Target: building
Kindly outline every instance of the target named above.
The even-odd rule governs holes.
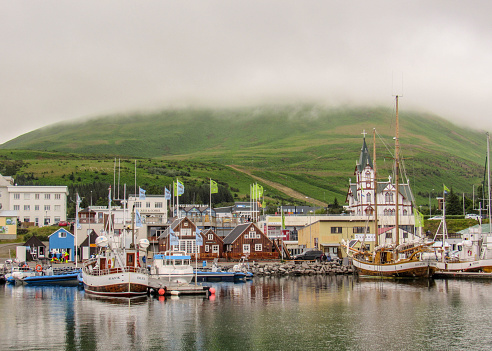
[[[203,238],[203,245],[200,249],[200,259],[210,259],[219,258],[223,256],[224,243],[221,237],[220,237],[211,229],[207,229],[209,230],[202,231],[201,234]]]
[[[245,223],[234,228],[228,236],[224,238],[224,257],[230,259],[239,259],[244,256],[250,259],[256,260],[265,259],[275,259],[279,258],[279,252],[274,249],[274,243],[253,223]]]
[[[190,255],[194,255],[198,250],[196,243],[196,232],[197,228],[195,224],[187,217],[176,219],[170,224],[168,228],[163,231],[160,235],[158,239],[159,248],[158,252],[162,252],[173,249],[183,251]],[[170,236],[171,230],[178,239],[178,245],[172,246],[170,244]]]
[[[69,193],[67,186],[14,186],[12,177],[5,177],[0,175],[0,209],[3,209],[17,212],[17,216],[21,222],[31,222],[37,226],[41,226],[57,224],[58,222],[67,220],[67,197]]]
[[[75,240],[74,235],[65,229],[64,228],[60,228],[49,236],[49,252],[51,256],[56,255],[57,258],[61,258],[66,251],[69,255],[69,260],[72,261],[75,259]]]
[[[0,239],[17,239],[17,213],[14,211],[7,211],[3,210],[5,211],[0,211]]]
[[[34,261],[42,259],[47,258],[46,251],[46,245],[34,235],[26,241],[23,246],[26,247],[26,261]]]

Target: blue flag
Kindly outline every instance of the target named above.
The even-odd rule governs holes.
[[[175,233],[172,228],[169,228],[169,238],[170,236],[169,244],[172,246],[178,246],[179,244],[179,239],[175,234]]]
[[[146,190],[143,189],[139,187],[139,199],[141,200],[145,200],[146,198],[146,194],[145,196]]]
[[[165,199],[167,200],[171,200],[171,193],[166,187],[165,189]]]
[[[138,228],[143,226],[141,216],[137,208],[136,213],[135,226],[138,227]]]
[[[201,234],[201,230],[198,228],[197,227],[196,234],[196,245],[198,246],[202,246],[203,244],[203,238]]]

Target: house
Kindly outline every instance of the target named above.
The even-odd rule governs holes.
[[[68,252],[70,261],[74,261],[75,252],[74,254],[75,244],[75,240],[74,235],[65,229],[61,228],[52,233],[49,237],[49,253],[52,255],[56,255],[59,259],[66,252]]]
[[[274,250],[274,246],[272,241],[253,223],[245,223],[237,226],[233,229],[229,235],[224,238],[224,257],[230,259],[240,259],[243,255],[251,259],[274,259],[279,258],[279,252]]]
[[[203,246],[200,247],[200,259],[209,259],[218,258],[222,257],[224,248],[224,243],[222,239],[212,229],[208,229],[208,230],[200,232],[203,238]]]
[[[23,246],[26,247],[26,261],[35,261],[41,259],[47,258],[46,253],[46,245],[38,238],[34,235],[26,241]]]
[[[194,255],[197,251],[196,238],[196,230],[197,228],[193,221],[187,217],[183,217],[174,220],[167,229],[163,231],[159,238],[159,252],[163,252],[171,249],[170,240],[171,229],[179,240],[179,244],[174,246],[174,250],[186,251],[190,255]]]
[[[97,246],[96,246],[95,242],[98,236],[96,232],[93,229],[90,233],[80,245],[79,247],[80,253],[80,260],[83,261],[89,259],[91,255],[96,255]]]

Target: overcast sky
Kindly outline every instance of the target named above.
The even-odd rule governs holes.
[[[360,105],[376,103],[392,107],[394,93],[403,94],[400,109],[419,109],[437,114],[460,124],[479,129],[492,129],[492,38],[492,1],[395,1],[267,0],[127,1],[123,0],[41,1],[0,0],[0,110],[2,121],[0,143],[32,130],[55,122],[130,111],[193,105],[224,106],[290,101],[315,101],[330,105],[350,103]]]

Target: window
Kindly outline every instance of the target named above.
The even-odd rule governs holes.
[[[24,200],[30,200],[30,194],[28,193],[24,193]]]
[[[219,253],[219,245],[212,245],[212,253]]]
[[[50,205],[44,205],[44,210],[46,211],[50,211]]]
[[[180,231],[181,236],[191,236],[192,234],[191,228],[182,228]]]
[[[59,232],[59,238],[65,238],[67,237],[67,233],[66,232],[62,230],[63,231]]]
[[[40,194],[35,194],[35,200],[39,200],[40,198]]]
[[[155,208],[162,208],[163,207],[163,203],[161,202],[156,202],[155,204]]]
[[[30,222],[30,217],[24,217],[24,222]]]
[[[44,194],[44,199],[46,200],[50,200],[51,198],[51,194]]]
[[[151,207],[151,203],[150,202],[146,202],[146,208],[150,208]]]
[[[207,239],[208,240],[213,240],[213,234],[208,234]]]
[[[14,211],[19,211],[20,209],[20,205],[14,205]]]
[[[353,227],[353,233],[368,233],[370,232],[369,227]]]
[[[371,203],[371,199],[372,201],[371,197],[371,193],[367,193],[366,196],[367,202],[370,203]]]
[[[50,223],[50,217],[44,217],[44,225],[49,225]]]
[[[61,198],[61,194],[55,194],[55,200],[60,200]]]
[[[20,198],[20,194],[18,193],[14,193],[14,198],[15,200],[19,200]]]
[[[39,211],[39,205],[35,205],[35,211]]]
[[[55,223],[59,223],[60,221],[61,220],[59,216],[55,216],[54,219]]]
[[[252,252],[250,250],[250,245],[248,244],[243,244],[243,253],[248,253]]]
[[[262,250],[262,244],[255,244],[255,251],[257,252],[261,252]]]
[[[385,195],[385,203],[393,203],[393,193],[391,192],[386,192]]]
[[[61,206],[59,205],[55,205],[54,208],[55,211],[58,212],[61,210]]]
[[[38,226],[39,226],[39,217],[35,217],[35,225]]]
[[[331,233],[342,233],[342,227],[331,227]]]
[[[209,245],[205,245],[205,252],[209,252]]]
[[[391,232],[387,232],[386,235],[386,239],[391,239],[392,237],[392,233]]]
[[[141,202],[135,202],[134,205],[135,208],[141,208]]]
[[[24,211],[30,211],[30,205],[24,205]]]

